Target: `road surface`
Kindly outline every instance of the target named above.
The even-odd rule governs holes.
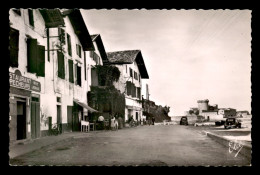
[[[92,166],[96,165],[103,166],[157,166],[242,166],[250,166],[250,160],[248,160],[239,153],[236,158],[233,153],[229,153],[228,147],[223,146],[201,133],[200,131],[191,129],[194,126],[166,125],[156,126],[152,125],[150,126],[140,126],[133,128],[127,128],[116,131],[94,132],[87,133],[83,136],[67,139],[33,152],[17,157],[9,162],[13,165],[71,165],[75,166],[80,165],[88,165]]]

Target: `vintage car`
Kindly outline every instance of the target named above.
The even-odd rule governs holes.
[[[181,117],[180,124],[181,125],[188,125],[188,121],[187,117]]]
[[[225,122],[224,127],[225,129],[234,128],[241,128],[241,124],[239,120],[236,118],[227,118]]]

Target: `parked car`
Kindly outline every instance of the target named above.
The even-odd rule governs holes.
[[[187,117],[182,117],[180,121],[180,125],[188,125],[188,121]]]
[[[220,120],[222,121],[216,121],[215,124],[217,126],[221,126],[225,124],[225,120]]]
[[[234,128],[241,128],[241,124],[239,120],[235,118],[227,118],[225,123],[224,126],[225,129]]]

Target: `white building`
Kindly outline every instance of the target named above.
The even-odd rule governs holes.
[[[56,123],[61,124],[63,131],[79,130],[79,122],[83,115],[83,103],[87,103],[88,80],[86,62],[86,53],[94,49],[94,47],[86,26],[79,10],[61,10],[13,9],[10,12],[10,66],[9,70],[10,80],[10,141],[36,138],[47,135],[52,124]],[[84,108],[84,113],[88,110]],[[91,111],[93,109],[87,108]]]
[[[142,55],[140,50],[125,50],[127,51],[109,52],[107,53],[109,64],[115,65],[120,70],[121,74],[118,82],[114,82],[114,85],[116,89],[120,90],[120,92],[125,94],[125,101],[126,105],[125,112],[125,121],[127,121],[131,115],[134,119],[139,121],[141,119],[143,110],[141,101],[142,99],[141,88],[142,90],[142,79],[149,79],[149,78],[145,65]]]

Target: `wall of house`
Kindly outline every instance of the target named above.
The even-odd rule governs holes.
[[[40,105],[44,107],[44,100],[43,102],[44,97],[43,97],[46,92],[46,81],[45,77],[37,77],[35,73],[31,73],[27,71],[27,67],[28,63],[27,58],[27,38],[31,37],[29,38],[37,39],[37,44],[45,46],[46,49],[47,47],[47,42],[46,38],[43,38],[46,36],[45,27],[45,23],[39,11],[37,10],[33,10],[34,22],[34,27],[29,24],[29,20],[28,11],[27,9],[21,9],[21,16],[17,14],[12,10],[9,11],[9,15],[10,27],[15,29],[19,31],[19,40],[18,63],[18,68],[14,68],[10,67],[8,71],[14,73],[17,69],[20,71],[22,76],[32,79],[41,83],[41,92],[36,92],[32,91],[33,94],[37,94],[40,95]],[[26,122],[27,138],[31,137],[30,131],[31,133],[31,115],[30,104],[26,103],[27,105],[26,111],[27,117]],[[40,130],[44,129],[44,126],[41,122]],[[27,100],[30,100],[30,97],[27,97]],[[42,115],[41,114],[43,110],[40,111],[40,116]]]
[[[217,113],[219,112],[203,112],[200,114],[206,118],[204,119],[207,119],[208,115],[210,120],[208,121],[217,121],[225,119],[223,118],[224,116],[220,114]]]
[[[45,46],[45,50],[47,50],[47,35],[45,27],[45,23],[39,11],[40,10],[33,10],[34,16],[34,27],[30,26],[29,22],[28,11],[23,9],[20,16],[11,10],[10,11],[10,26],[15,29],[19,30],[19,51],[18,68],[23,76],[27,77],[40,82],[41,84],[41,92],[31,92],[40,95],[40,130],[44,133],[49,129],[48,124],[48,117],[52,116],[52,123],[57,123],[57,105],[61,105],[61,115],[63,124],[67,124],[67,106],[73,106],[73,100],[75,99],[87,103],[87,94],[89,83],[85,81],[84,64],[84,55],[82,49],[81,58],[76,54],[76,44],[81,45],[79,40],[67,16],[64,19],[65,23],[64,32],[70,34],[71,38],[72,57],[68,55],[67,48],[67,37],[65,36],[66,43],[64,49],[65,79],[58,78],[58,63],[56,47],[55,45],[59,43],[59,38],[57,37],[50,38],[49,45],[50,43],[50,50],[56,50],[49,53],[50,57],[48,61],[48,51],[45,52],[45,77],[38,77],[33,73],[27,72],[27,47],[26,38],[30,36],[32,38],[37,39],[37,44]],[[81,67],[81,86],[69,82],[68,59],[73,59],[74,64],[79,64]],[[58,36],[58,28],[50,28],[49,31],[50,36]],[[30,131],[30,109],[28,112],[28,131]],[[17,68],[11,68],[10,66],[9,71],[14,72]],[[57,103],[57,97],[61,97],[61,103]],[[88,68],[87,76],[91,75]],[[74,81],[76,71],[74,67]],[[88,65],[92,62],[87,61]],[[90,55],[86,52],[86,56]]]
[[[125,114],[125,121],[127,121],[129,117],[129,116],[133,115],[133,118],[136,119],[136,112],[138,112],[138,120],[143,117],[142,108],[142,103],[138,103],[137,100],[141,100],[140,99],[136,97],[128,96],[126,92],[126,82],[129,81],[133,82],[134,83],[136,87],[138,87],[142,88],[142,80],[139,81],[140,76],[140,73],[137,65],[135,61],[134,63],[130,64],[126,64],[116,65],[116,66],[119,70],[121,73],[118,82],[114,82],[114,85],[116,89],[120,90],[120,92],[125,94],[126,104],[126,106],[134,106],[130,110],[130,112],[126,107]],[[130,77],[130,72],[129,68],[131,68],[133,71],[133,77]],[[134,77],[134,71],[138,73],[137,74],[138,79],[137,81]],[[142,93],[142,89],[141,92],[139,93]]]

